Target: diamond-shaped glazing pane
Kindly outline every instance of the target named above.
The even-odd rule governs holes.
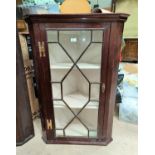
[[[74,67],[63,82],[63,95],[64,100],[73,110],[76,113],[88,102],[89,98],[89,84],[88,82],[77,68],[78,67]]]
[[[91,82],[100,82],[100,75],[101,61],[102,45],[102,43],[91,43],[87,50],[86,50],[84,54],[77,63],[78,66],[84,74],[88,79]]]

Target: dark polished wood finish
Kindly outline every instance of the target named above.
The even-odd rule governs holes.
[[[30,104],[28,93],[27,85],[26,80],[24,66],[22,56],[21,49],[19,41],[18,32],[16,35],[17,38],[16,41],[17,42],[16,47],[17,48],[16,53],[16,145],[18,146],[22,145],[34,136],[34,130],[32,121],[32,117],[31,113]]]
[[[122,52],[122,61],[125,62],[138,62],[138,38],[127,38],[123,39],[125,40],[125,46]]]
[[[33,43],[33,49],[35,68],[35,72],[37,80],[37,84],[39,93],[39,97],[41,112],[41,117],[43,133],[43,138],[46,143],[84,144],[103,145],[107,145],[112,139],[112,127],[114,107],[115,103],[116,89],[117,77],[121,45],[122,35],[123,31],[124,23],[127,19],[128,15],[126,14],[115,14],[110,14],[65,14],[37,15],[30,15],[26,17],[26,21],[28,22],[30,33]],[[104,29],[104,45],[102,48],[101,76],[101,83],[105,83],[106,90],[102,94],[100,89],[100,101],[98,113],[98,134],[97,138],[64,137],[55,137],[55,127],[53,107],[52,99],[52,95],[50,71],[48,51],[47,43],[46,38],[46,29],[54,29],[58,30],[63,29]],[[46,57],[39,58],[38,41],[45,41],[45,49]],[[53,128],[54,129],[48,131],[46,121],[47,119],[51,119]]]
[[[91,14],[60,14],[40,14],[42,15],[34,14],[26,16],[25,15],[25,19],[29,24],[32,23],[77,23],[86,23],[90,22],[93,23],[112,22],[118,22],[122,21],[123,22],[127,19],[128,15],[129,14],[115,13],[103,13],[105,14],[98,13],[95,13]]]

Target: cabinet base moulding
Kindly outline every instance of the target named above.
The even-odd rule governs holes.
[[[75,138],[71,139],[73,138],[68,138],[68,140],[62,138],[58,138],[51,140],[47,140],[46,138],[42,137],[43,141],[47,144],[66,144],[81,145],[95,145],[106,146],[111,142],[114,140],[111,138],[102,140],[96,139],[84,139],[82,137],[80,141],[78,137],[77,139],[79,140],[75,140]]]
[[[16,142],[16,146],[21,146],[31,139],[32,137],[33,139],[34,135],[31,135],[24,140],[25,141],[20,142]]]

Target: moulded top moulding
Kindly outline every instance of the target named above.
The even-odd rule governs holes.
[[[65,22],[70,23],[78,22],[82,23],[93,22],[103,22],[120,21],[126,21],[129,14],[121,13],[94,13],[90,14],[32,14],[25,16],[25,18],[26,22],[31,23],[47,23],[48,20],[48,23],[53,23],[51,22],[57,23],[61,23]]]

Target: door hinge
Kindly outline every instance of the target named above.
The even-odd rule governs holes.
[[[105,91],[105,85],[106,84],[102,83],[102,93],[106,92]]]
[[[51,119],[47,119],[46,121],[47,127],[48,130],[52,130],[52,120]]]
[[[45,57],[46,57],[45,50],[45,44],[42,40],[42,42],[39,41],[38,43],[39,53],[40,58]]]

